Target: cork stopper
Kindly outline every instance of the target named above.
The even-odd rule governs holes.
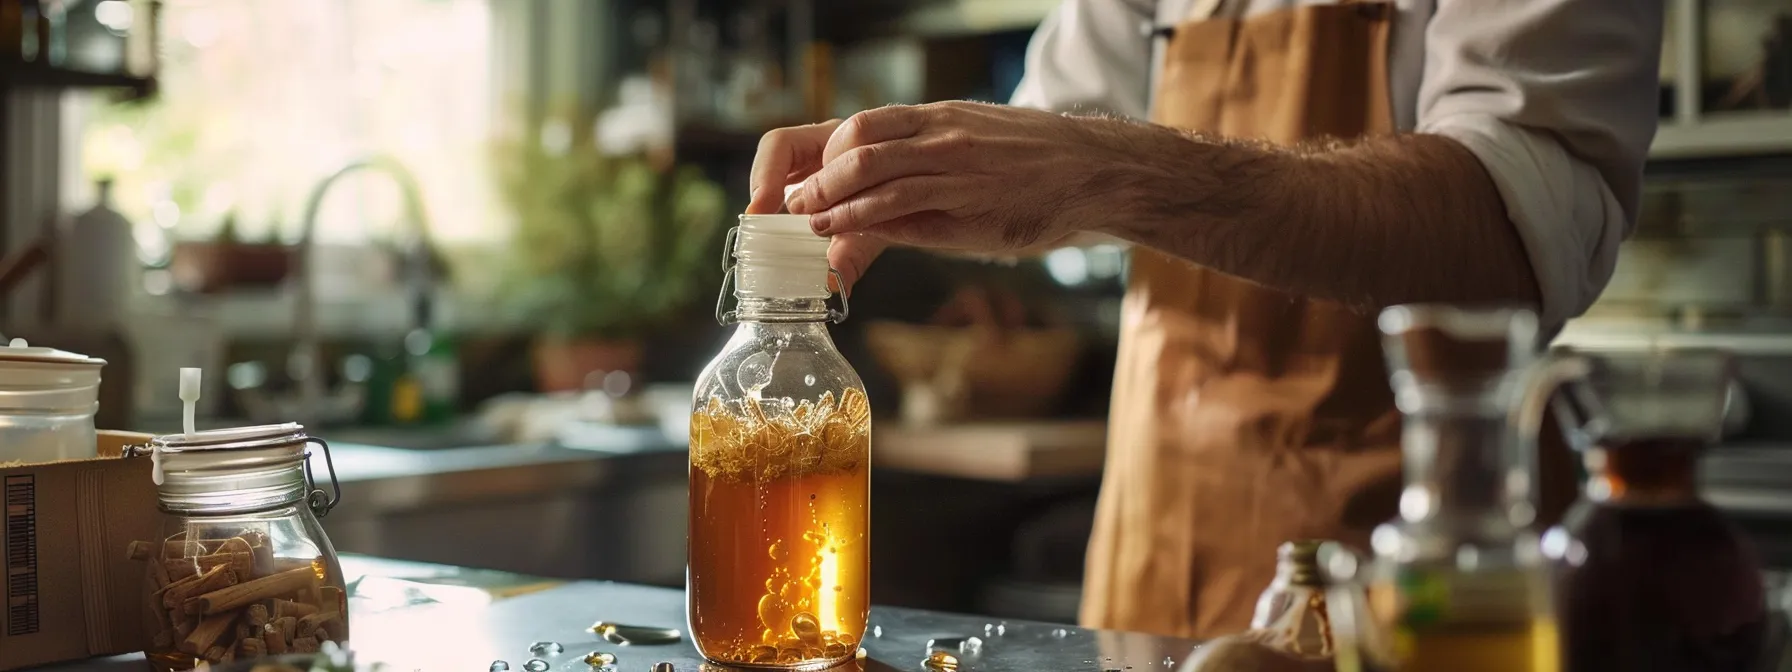
[[[1304,539],[1285,542],[1279,547],[1277,553],[1277,580],[1292,585],[1319,587],[1324,586],[1324,577],[1320,569],[1318,559],[1319,550],[1324,542],[1320,540]]]
[[[1439,304],[1394,306],[1382,311],[1379,320],[1388,361],[1397,386],[1404,382],[1424,384],[1473,383],[1497,377],[1528,366],[1534,358],[1538,328],[1535,314],[1523,308],[1473,308]]]

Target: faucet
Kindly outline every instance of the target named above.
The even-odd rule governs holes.
[[[299,390],[297,408],[285,412],[294,421],[309,424],[336,419],[325,408],[324,369],[321,359],[316,312],[316,289],[310,262],[316,247],[314,238],[317,218],[325,196],[341,178],[367,169],[386,174],[400,189],[405,221],[415,234],[406,280],[411,289],[426,297],[430,289],[429,228],[416,181],[408,169],[389,156],[373,156],[352,161],[326,177],[313,188],[306,204],[299,243],[293,248],[293,269],[297,292],[293,314],[294,346],[287,363],[289,375],[297,379]],[[337,409],[346,415],[355,409]]]

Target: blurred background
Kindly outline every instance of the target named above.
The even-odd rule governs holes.
[[[166,432],[178,426],[177,366],[205,367],[204,426],[300,420],[335,444],[348,502],[325,522],[340,550],[553,576],[683,585],[686,428],[691,382],[727,334],[714,320],[723,234],[746,202],[746,174],[761,133],[887,104],[962,99],[1004,102],[1019,80],[1028,37],[1055,0],[0,0],[0,332],[107,359],[99,426]],[[1112,247],[1058,251],[1042,258],[1001,265],[893,251],[860,284],[835,338],[865,379],[877,414],[874,589],[879,603],[1072,621],[1099,474],[1125,252]],[[1792,565],[1792,452],[1792,285],[1787,238],[1792,220],[1792,0],[1672,0],[1663,54],[1660,117],[1641,225],[1601,303],[1562,334],[1561,344],[1716,344],[1742,353],[1747,408],[1706,468],[1712,498],[1746,521],[1775,565]]]

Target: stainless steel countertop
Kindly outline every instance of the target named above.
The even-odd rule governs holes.
[[[495,659],[509,662],[511,670],[523,670],[532,642],[555,641],[566,647],[563,654],[548,658],[553,670],[589,671],[580,658],[590,651],[609,651],[617,656],[619,670],[639,671],[664,660],[684,672],[724,670],[702,662],[688,639],[672,645],[617,647],[599,639],[587,629],[598,620],[640,625],[685,628],[685,603],[682,591],[608,582],[576,582],[530,593],[526,577],[499,578],[496,588],[491,577],[468,577],[474,570],[372,559],[344,558],[345,573],[364,576],[351,591],[351,634],[359,662],[385,662],[395,670],[485,670]],[[983,641],[979,654],[959,656],[963,671],[1166,670],[1189,654],[1196,642],[1134,633],[1089,630],[1066,625],[987,618],[899,608],[874,607],[870,621],[879,635],[868,633],[863,643],[868,659],[834,670],[916,670],[928,653],[929,639],[976,636]],[[44,669],[59,670],[141,670],[141,654],[83,661]],[[418,592],[432,595],[433,603],[415,604]],[[456,584],[477,583],[486,591]],[[525,593],[514,597],[492,596],[507,593]]]

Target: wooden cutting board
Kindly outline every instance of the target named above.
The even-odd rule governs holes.
[[[1043,478],[1092,477],[1100,474],[1105,454],[1106,420],[988,422],[915,427],[892,425],[875,428],[872,446],[873,464],[876,468],[986,481],[1017,482]]]

